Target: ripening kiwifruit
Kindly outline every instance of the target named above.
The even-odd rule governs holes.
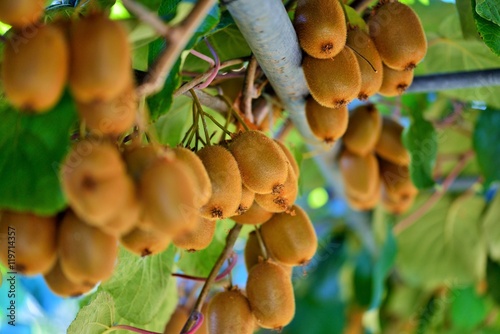
[[[68,74],[68,68],[69,54],[66,40],[62,31],[56,25],[45,25],[37,28],[36,34],[29,39],[25,39],[21,34],[14,32],[8,39],[5,45],[2,69],[2,78],[3,86],[7,99],[17,108],[31,112],[44,112],[55,106],[63,92]]]
[[[144,218],[151,223],[153,228],[171,236],[194,230],[198,226],[199,220],[199,207],[193,201],[196,195],[197,187],[195,178],[191,172],[187,170],[183,162],[174,157],[173,159],[167,156],[161,156],[150,166],[145,170],[141,176],[139,186],[139,191],[144,211]]]
[[[192,151],[186,148],[181,147],[177,147],[172,149],[173,150],[178,160],[184,162],[187,167],[192,171],[193,175],[198,187],[195,200],[196,205],[200,207],[206,204],[209,200],[212,194],[212,186],[207,172],[202,162],[198,156]]]
[[[185,306],[179,305],[172,314],[164,330],[163,334],[177,334],[181,333],[184,326],[188,320],[190,315],[190,312]]]
[[[316,137],[326,143],[331,144],[344,135],[348,126],[349,113],[346,104],[335,109],[323,106],[317,102],[314,98],[309,97],[306,102],[305,111],[308,124],[311,130]]]
[[[251,334],[254,332],[255,324],[255,320],[248,300],[237,287],[232,289],[218,293],[210,300],[208,307],[207,317],[208,325],[208,333],[213,334],[233,333],[244,334]]]
[[[349,124],[346,132],[343,138],[343,142],[348,150],[358,155],[365,155],[373,150],[381,132],[382,126],[382,118],[377,108],[372,103],[355,108],[349,117]]]
[[[94,285],[91,284],[87,285],[79,283],[75,283],[68,279],[65,275],[61,268],[60,261],[57,261],[50,271],[44,275],[44,279],[47,285],[53,293],[63,297],[75,297],[80,296],[88,292],[94,288]]]
[[[135,227],[132,231],[125,235],[120,238],[120,242],[126,249],[135,254],[143,257],[157,254],[165,250],[171,243],[172,239],[169,235],[153,229],[144,229],[139,227]]]
[[[195,230],[177,235],[173,240],[174,246],[190,251],[197,251],[202,250],[208,247],[212,241],[214,237],[216,228],[216,220],[206,219],[200,217],[200,222],[198,226]]]
[[[424,31],[420,20],[412,8],[402,3],[396,2],[383,1],[380,5],[376,7],[372,15],[368,21],[370,35],[383,61],[387,66],[400,71],[413,69],[425,56],[427,49],[427,43]]]
[[[383,206],[385,210],[393,214],[397,215],[402,214],[408,211],[412,206],[416,197],[416,193],[410,193],[403,196],[395,196],[385,189],[385,184],[383,184],[381,194],[381,201]]]
[[[243,183],[242,186],[242,196],[238,209],[235,214],[236,214],[240,215],[245,213],[252,205],[255,199],[256,194],[252,191],[247,188]]]
[[[352,195],[348,192],[345,193],[346,199],[350,207],[357,211],[361,211],[370,210],[376,207],[380,200],[381,194],[381,183],[379,178],[376,188],[373,193],[362,196],[356,196]]]
[[[59,228],[58,239],[58,252],[61,267],[65,276],[76,284],[93,285],[100,281],[108,279],[112,275],[118,253],[118,238],[102,232],[99,228],[87,224],[77,217],[72,211],[67,211]]]
[[[380,177],[383,183],[386,192],[389,198],[393,199],[398,202],[403,200],[408,197],[416,195],[418,191],[414,184],[412,183],[408,166],[400,165],[395,164],[383,159],[379,159],[380,173]]]
[[[135,121],[138,104],[137,96],[134,84],[130,83],[125,89],[112,99],[108,101],[92,101],[87,103],[77,102],[77,109],[81,118],[89,129],[98,134],[103,134],[118,135],[126,131],[132,127]]]
[[[74,212],[88,223],[97,226],[101,226],[111,221],[124,206],[129,199],[131,191],[135,191],[130,177],[126,174],[125,167],[117,148],[112,143],[105,141],[100,141],[88,139],[75,144],[66,158],[61,170],[62,187]]]
[[[380,157],[393,163],[407,166],[410,162],[410,156],[402,142],[402,135],[404,128],[397,122],[384,116],[382,123],[382,128],[381,133],[375,147],[375,151]]]
[[[9,271],[16,272],[26,275],[33,275],[48,272],[55,263],[57,258],[56,233],[56,217],[43,217],[28,213],[5,211],[0,214],[0,258],[1,262]]]
[[[382,76],[383,76],[382,84],[379,89],[379,93],[384,96],[392,97],[402,95],[408,88],[412,84],[413,80],[414,74],[413,70],[404,71],[400,71],[394,70],[390,68],[383,64]]]
[[[294,156],[290,150],[282,141],[274,139],[276,140],[274,141],[278,144],[285,154],[289,163],[292,168],[292,169],[297,177],[298,178],[300,174],[300,170],[297,162]]]
[[[262,194],[275,193],[282,187],[287,177],[288,164],[286,155],[280,147],[275,142],[260,131],[249,131],[238,134],[229,145],[229,149],[237,162],[243,182],[251,191]]]
[[[273,258],[281,263],[293,266],[307,264],[313,257],[317,249],[318,243],[316,234],[313,226],[306,212],[295,204],[291,209],[291,213],[277,213],[267,222],[261,226],[261,234],[267,248],[273,255]]]
[[[346,47],[344,47],[341,52],[332,59],[317,59],[306,55],[303,60],[303,69],[306,81],[313,98],[320,104],[326,107],[333,108],[338,108],[346,105],[358,96],[361,86],[361,74],[357,59],[353,51]]]
[[[263,255],[261,247],[259,243],[257,235],[255,231],[249,232],[248,238],[245,245],[244,254],[244,258],[247,271],[248,273],[256,265],[264,259],[264,255]]]
[[[136,145],[132,144],[124,150],[123,155],[126,165],[128,172],[136,182],[138,182],[143,172],[156,161],[158,157],[166,155],[173,159],[173,153],[164,151],[161,147],[157,147],[153,145],[144,145],[146,146]]]
[[[0,0],[0,21],[17,28],[27,27],[38,22],[45,8],[45,0]]]
[[[345,149],[340,155],[339,164],[341,174],[344,184],[344,188],[346,193],[355,198],[363,198],[370,194],[374,194],[376,189],[379,184],[379,168],[377,159],[373,153],[369,153],[364,156],[357,155]]]
[[[347,36],[347,40],[346,44],[354,50],[360,68],[361,76],[361,88],[358,95],[358,99],[362,100],[366,100],[371,96],[377,93],[382,83],[383,66],[381,58],[373,42],[368,34],[357,27],[348,28]]]
[[[223,80],[219,85],[220,89],[222,90],[222,94],[230,100],[233,104],[240,95],[243,89],[244,81],[244,77],[235,77],[237,78],[232,78]]]
[[[221,146],[206,146],[197,153],[203,163],[208,174],[212,185],[212,195],[208,203],[201,208],[200,212],[203,217],[209,219],[223,219],[232,216],[237,210],[239,206],[242,194],[242,180],[238,164],[233,156],[228,150]]]
[[[255,265],[250,271],[248,276],[246,288],[248,299],[257,322],[262,328],[268,328],[278,330],[290,323],[294,316],[295,312],[295,304],[293,288],[290,275],[279,265],[271,260],[267,260]]]
[[[346,42],[346,22],[342,5],[339,1],[321,0],[298,0],[294,20],[294,26],[302,49],[312,57],[320,59],[326,59],[334,57],[342,50]]]
[[[292,168],[289,168],[287,178],[283,186],[278,193],[264,194],[255,194],[255,200],[263,209],[274,213],[279,212],[283,212],[288,211],[295,201],[298,195],[298,180],[296,175]]]
[[[69,82],[72,92],[77,100],[83,103],[98,101],[110,101],[124,91],[131,80],[131,53],[126,30],[116,21],[111,20],[103,14],[96,13],[74,21],[71,28],[70,41],[71,60]]]
[[[273,213],[266,210],[261,207],[255,200],[248,210],[244,213],[240,215],[236,215],[231,217],[231,219],[240,224],[249,225],[257,225],[262,224],[268,221],[273,215]]]

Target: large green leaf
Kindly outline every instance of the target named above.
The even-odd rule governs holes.
[[[46,113],[38,115],[24,114],[5,104],[0,104],[0,208],[10,209],[18,211],[30,211],[43,215],[51,215],[65,208],[66,202],[59,183],[59,167],[70,146],[70,129],[76,120],[76,110],[72,99],[67,93],[54,109]]]
[[[470,286],[463,288],[457,288],[452,290],[451,293],[453,297],[451,307],[451,318],[454,328],[461,329],[472,330],[482,322],[487,315],[488,310],[485,298],[478,295],[474,286]]]
[[[68,328],[67,334],[102,334],[115,323],[115,303],[112,296],[106,292],[99,292],[88,305],[83,307],[78,313],[75,319]]]
[[[484,275],[486,259],[486,247],[482,235],[479,223],[479,218],[484,208],[485,204],[483,197],[468,194],[459,198],[453,202],[450,197],[445,196],[420,218],[397,236],[398,248],[397,264],[406,279],[410,282],[417,284],[433,287],[443,284],[469,284],[475,282]],[[427,200],[426,196],[419,196],[415,208],[419,207]]]
[[[456,3],[457,9],[459,14],[462,33],[464,39],[477,39],[478,37],[474,18],[472,5],[470,0],[457,0]]]
[[[498,305],[500,305],[500,286],[498,283],[500,280],[500,266],[499,262],[495,261],[488,257],[487,265],[486,278],[488,290],[488,294],[492,297],[493,301]]]
[[[160,311],[169,290],[169,285],[175,284],[175,281],[170,279],[175,253],[175,249],[172,245],[168,250],[159,254],[142,258],[127,251],[123,248],[120,249],[118,264],[111,279],[103,283],[100,288],[112,295],[116,303],[116,311],[119,316],[131,322],[142,325],[147,324],[153,321]]]
[[[500,110],[486,109],[479,115],[474,132],[473,143],[478,163],[484,177],[486,186],[490,183],[496,180],[500,180],[500,146],[495,144],[500,142],[500,131],[498,131],[500,124]]]
[[[383,299],[384,287],[386,278],[395,263],[397,251],[397,245],[395,237],[392,231],[392,227],[393,223],[391,218],[386,223],[386,228],[385,239],[382,245],[374,266],[372,291],[373,291],[370,308],[373,309],[378,308],[381,304]]]
[[[500,18],[498,14],[498,8],[496,8],[496,13],[488,16],[494,21],[489,20],[478,14],[478,12],[474,11],[474,16],[479,34],[480,34],[484,42],[490,49],[494,53],[498,56],[500,56],[500,41],[498,37],[500,34],[500,24],[496,21]],[[485,5],[481,7],[486,7]],[[488,0],[489,3],[491,0]]]
[[[175,90],[179,87],[181,83],[180,68],[180,60],[175,64],[167,78],[161,91],[158,93],[148,98],[147,101],[150,113],[151,120],[155,121],[163,114],[169,111],[172,105],[173,101],[173,94]]]
[[[365,308],[369,307],[372,298],[373,292],[373,265],[372,258],[367,250],[362,250],[360,254],[356,257],[355,262],[354,274],[353,279],[353,288],[354,298],[357,304]]]
[[[500,0],[477,0],[476,2],[475,11],[483,18],[496,24],[496,25],[500,25]]]
[[[485,236],[488,248],[489,256],[496,261],[500,261],[500,191],[497,191],[496,195],[489,204],[489,207],[484,216],[482,222]]]

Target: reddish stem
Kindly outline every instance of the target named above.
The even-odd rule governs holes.
[[[190,316],[190,318],[196,317],[196,321],[192,327],[188,332],[183,332],[180,334],[192,334],[196,333],[198,329],[202,326],[204,319],[204,317],[202,313],[197,311],[193,311]]]
[[[229,264],[227,268],[218,275],[216,276],[215,281],[217,282],[225,278],[232,270],[235,266],[237,262],[237,258],[238,258],[237,254],[233,252],[231,256],[228,260]],[[177,273],[173,273],[172,276],[197,281],[205,281],[208,279],[204,277],[189,276],[191,275],[189,275]]]
[[[204,40],[212,55],[215,61],[215,67],[212,69],[211,74],[207,80],[203,83],[194,88],[201,89],[203,89],[209,86],[216,77],[219,71],[221,66],[220,62],[220,58],[219,58],[217,53],[213,47],[206,38]]]
[[[116,329],[122,329],[137,333],[144,334],[160,334],[160,333],[149,331],[131,326],[127,325],[116,325],[112,327]]]

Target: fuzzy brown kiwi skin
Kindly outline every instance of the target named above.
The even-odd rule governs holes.
[[[375,105],[370,104],[360,106],[353,110],[349,118],[349,125],[346,132],[343,137],[343,142],[348,150],[359,155],[365,155],[373,150],[380,135],[382,127],[382,117]]]
[[[344,184],[345,192],[349,194],[351,197],[362,198],[366,196],[366,194],[373,194],[379,184],[379,167],[377,159],[373,153],[369,153],[364,156],[359,156],[347,150],[341,152],[339,159],[339,167]]]
[[[73,22],[71,29],[70,47],[71,55],[71,61],[69,83],[74,96],[81,102],[86,103],[97,101],[110,101],[123,91],[131,79],[131,53],[126,31],[118,22],[110,20],[104,14],[96,13]]]
[[[398,165],[383,159],[379,159],[380,172],[380,176],[382,181],[387,192],[393,196],[390,197],[404,197],[417,194],[418,190],[412,183],[408,166]]]
[[[403,94],[411,85],[413,81],[414,75],[413,70],[404,71],[400,71],[394,70],[390,68],[383,64],[383,79],[382,84],[379,89],[378,93],[384,96],[390,97],[399,96]]]
[[[255,200],[263,209],[273,213],[289,211],[291,207],[295,201],[298,195],[298,180],[296,175],[292,168],[289,168],[288,172],[288,176],[280,192],[276,194],[255,194]]]
[[[47,285],[53,293],[59,296],[64,297],[75,297],[80,296],[88,292],[95,287],[92,285],[87,285],[83,284],[75,283],[68,279],[64,274],[61,268],[59,260],[56,263],[50,271],[44,275],[44,279]]]
[[[248,298],[253,312],[258,324],[263,328],[268,328],[278,330],[290,323],[294,316],[295,312],[295,301],[292,283],[289,275],[285,269],[271,260],[267,260],[255,265],[250,271],[248,276],[246,289]]]
[[[307,52],[310,56],[320,59],[326,59],[334,57],[341,51],[346,42],[346,23],[342,6],[338,1],[318,0],[298,0],[294,20],[294,26],[302,49]]]
[[[278,140],[275,139],[275,142],[280,146],[282,150],[285,154],[290,165],[295,173],[295,174],[298,178],[300,175],[300,170],[297,162],[294,156],[290,150],[282,141]]]
[[[172,152],[165,152],[162,148],[151,145],[144,145],[146,146],[136,145],[133,144],[129,147],[125,148],[123,154],[123,158],[126,164],[127,170],[128,172],[136,182],[139,182],[141,176],[144,171],[148,168],[156,161],[158,157],[166,155],[168,159],[173,159],[173,155]]]
[[[236,215],[231,217],[234,221],[240,224],[247,225],[257,225],[262,224],[268,221],[273,215],[273,213],[266,210],[261,207],[258,203],[254,201],[253,203],[247,211],[241,215]]]
[[[255,324],[255,320],[248,300],[237,287],[232,289],[224,291],[217,294],[211,299],[208,305],[207,316],[207,320],[208,328],[210,333],[227,333],[250,334],[254,333]]]
[[[316,253],[318,241],[314,228],[306,212],[295,204],[290,210],[295,214],[281,213],[275,214],[267,223],[262,225],[261,230],[262,237],[268,250],[273,254],[273,258],[282,263],[291,266],[303,265],[308,263]]]
[[[56,105],[62,95],[68,74],[69,53],[64,33],[55,25],[45,25],[39,27],[35,36],[22,43],[14,42],[23,37],[15,32],[10,36],[5,44],[2,72],[2,81],[6,97],[15,107],[29,112],[42,113],[47,111]]]
[[[96,227],[88,225],[81,220],[72,212],[68,211],[65,215],[59,228],[58,239],[58,250],[61,267],[64,274],[68,279],[78,284],[89,285],[94,285],[98,282],[109,278],[113,272],[118,253],[118,238],[105,233]]]
[[[143,257],[157,254],[167,249],[170,244],[171,244],[172,238],[168,235],[152,229],[144,229],[137,227],[132,230],[132,231],[125,235],[120,238],[121,244],[129,251],[135,254]]]
[[[242,180],[238,164],[233,156],[228,150],[221,146],[217,145],[213,146],[207,146],[197,152],[207,171],[212,185],[212,195],[209,202],[200,209],[201,216],[208,219],[223,219],[231,216],[236,212],[239,206],[242,194]]]
[[[344,135],[348,127],[349,116],[347,106],[345,105],[335,109],[323,106],[317,102],[311,97],[309,97],[306,102],[305,112],[308,124],[311,130],[316,137],[327,144],[332,144]]]
[[[176,236],[173,240],[173,242],[176,247],[184,249],[188,251],[197,251],[202,250],[208,247],[212,241],[214,237],[216,228],[216,220],[212,220],[200,218],[201,221],[197,229],[193,230],[193,231]]]
[[[380,5],[376,7],[372,15],[367,22],[369,27],[370,34],[383,61],[388,66],[399,71],[405,71],[414,69],[419,62],[424,58],[427,50],[427,42],[423,28],[420,20],[412,8],[402,3],[396,2],[383,1]]]
[[[373,193],[362,196],[356,196],[349,194],[351,193],[346,192],[346,199],[350,207],[358,211],[363,211],[370,210],[376,207],[380,201],[381,195],[381,182],[379,179],[377,185]]]
[[[256,195],[254,192],[249,189],[244,185],[242,185],[242,198],[239,205],[238,209],[235,214],[240,215],[244,214],[252,205],[255,199]]]
[[[172,314],[163,332],[163,334],[177,334],[181,333],[184,326],[189,318],[190,312],[185,306],[183,306],[179,305]]]
[[[252,130],[238,134],[229,145],[229,149],[238,164],[242,179],[244,185],[252,191],[259,194],[266,194],[276,192],[276,189],[283,185],[287,177],[288,164],[286,155],[278,145],[271,139],[261,132]]]
[[[57,258],[57,242],[56,233],[57,225],[55,217],[43,217],[28,213],[6,211],[0,214],[0,258],[1,262],[5,267],[26,275],[33,275],[48,272],[55,263]],[[8,255],[12,253],[8,249],[9,241],[12,241],[12,232],[15,232],[15,268],[12,268],[12,258],[9,263]]]
[[[19,28],[26,27],[36,23],[40,18],[45,8],[45,0],[17,0],[13,1],[0,1],[0,21],[12,26]]]
[[[382,84],[383,67],[381,58],[373,42],[368,34],[357,27],[349,27],[347,34],[347,45],[356,51],[355,54],[360,68],[361,76],[361,88],[357,98],[361,100],[366,100],[371,96],[377,93]]]
[[[338,108],[346,105],[358,96],[361,88],[361,74],[358,62],[353,51],[346,47],[344,47],[341,52],[332,59],[317,59],[306,55],[303,60],[303,69],[306,81],[312,96],[318,103],[326,107],[333,108]]]
[[[381,197],[381,201],[384,209],[392,214],[398,215],[407,212],[412,206],[417,195],[409,193],[402,196],[395,196],[389,192],[383,184],[382,186]]]
[[[410,156],[403,144],[402,141],[403,126],[390,118],[384,117],[382,123],[382,127],[381,134],[375,146],[375,153],[382,158],[398,165],[408,166],[410,162]]]

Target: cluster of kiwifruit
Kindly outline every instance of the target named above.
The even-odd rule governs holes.
[[[20,1],[0,1],[0,20],[14,27],[7,35],[1,77],[5,95],[12,105],[25,112],[42,113],[54,107],[60,99],[67,83],[74,97],[81,119],[90,130],[107,135],[117,135],[132,127],[135,120],[137,101],[131,61],[131,52],[126,31],[117,21],[110,20],[104,13],[92,12],[88,16],[70,21],[57,21],[46,24],[39,22],[44,10],[44,0],[24,0]]]
[[[402,142],[403,127],[397,122],[387,117],[382,117],[376,107],[370,104],[357,107],[350,116],[349,125],[343,139],[343,147],[339,157],[339,165],[344,184],[346,198],[350,206],[358,210],[366,210],[374,208],[380,200],[386,210],[394,214],[402,214],[410,208],[417,194],[417,190],[410,179],[409,167],[410,157]]]
[[[426,38],[419,18],[411,7],[393,0],[381,0],[371,11],[365,27],[354,26],[346,22],[346,16],[343,1],[315,0],[298,0],[296,9],[294,23],[300,44],[305,53],[302,66],[312,98],[308,99],[306,106],[306,114],[308,122],[314,134],[325,142],[330,143],[341,137],[346,131],[348,116],[347,104],[356,98],[364,101],[376,93],[387,96],[396,96],[401,94],[411,85],[413,78],[413,70],[425,55],[427,48]]]

